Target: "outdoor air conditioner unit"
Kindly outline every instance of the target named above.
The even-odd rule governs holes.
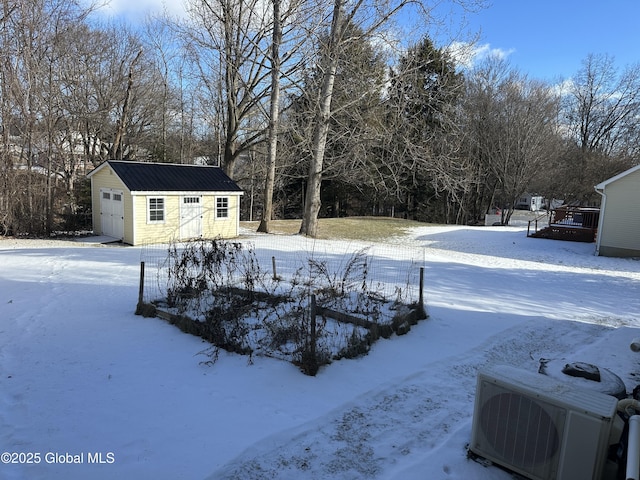
[[[536,480],[601,480],[606,462],[610,445],[618,443],[621,430],[616,414],[617,398],[599,392],[576,388],[551,377],[506,366],[497,366],[478,373],[471,443],[469,447],[471,452],[528,478]]]

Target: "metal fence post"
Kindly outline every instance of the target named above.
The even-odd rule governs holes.
[[[138,304],[138,308],[142,307],[144,296],[144,284],[145,266],[145,262],[141,260],[140,267],[140,276],[139,285]]]

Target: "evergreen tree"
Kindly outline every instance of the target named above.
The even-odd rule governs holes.
[[[431,221],[460,221],[461,197],[460,192],[465,189],[466,170],[461,159],[457,156],[459,140],[457,118],[457,107],[459,99],[463,92],[463,75],[456,71],[455,62],[444,49],[437,48],[429,38],[425,37],[420,43],[409,49],[393,72],[387,107],[388,123],[391,129],[389,143],[391,163],[386,166],[391,178],[395,178],[398,186],[396,193],[403,201],[407,217]]]

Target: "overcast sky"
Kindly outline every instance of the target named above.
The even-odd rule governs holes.
[[[621,68],[640,62],[640,0],[487,0],[489,7],[467,17],[469,24],[467,30],[481,33],[477,51],[483,54],[495,51],[506,56],[512,65],[533,78],[551,81],[568,78],[575,74],[588,54],[608,54],[614,57],[616,65]],[[141,21],[147,12],[160,12],[165,5],[172,14],[182,11],[183,0],[111,0],[110,5],[104,9],[105,13],[123,17],[132,22]],[[456,17],[447,19],[449,24],[456,24]],[[443,12],[450,12],[444,1]]]

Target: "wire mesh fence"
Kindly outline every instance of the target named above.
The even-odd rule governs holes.
[[[143,246],[141,258],[145,273],[141,279],[140,302],[183,322],[186,318],[189,326],[182,328],[209,340],[215,347],[244,353],[274,356],[300,364],[307,373],[315,373],[316,367],[338,358],[358,356],[366,352],[376,339],[396,333],[405,333],[418,319],[426,317],[422,293],[424,277],[424,253],[422,249],[395,245],[315,240],[299,236],[261,235],[242,240],[198,240],[167,245]]]

